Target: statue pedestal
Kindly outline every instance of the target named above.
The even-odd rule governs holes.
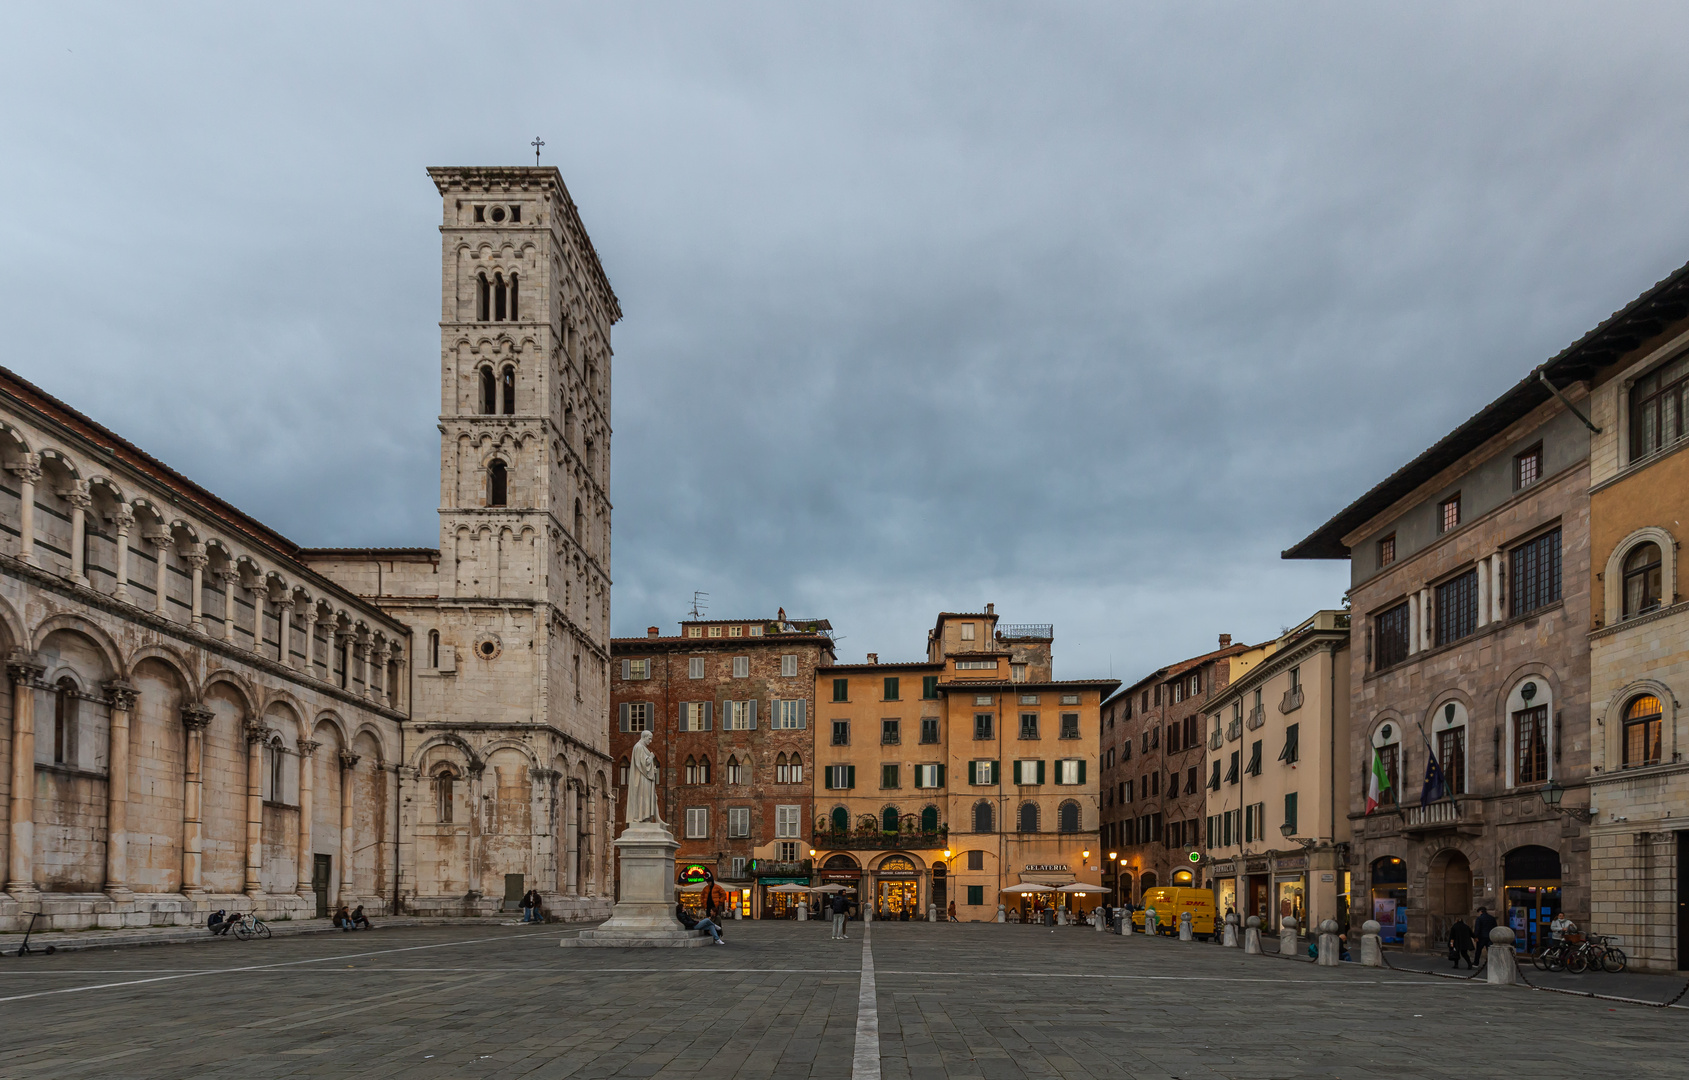
[[[660,822],[643,822],[630,825],[614,843],[619,855],[621,897],[607,922],[560,942],[562,947],[592,947],[683,948],[709,945],[713,940],[706,931],[686,930],[675,917],[674,856],[679,846],[670,831]]]

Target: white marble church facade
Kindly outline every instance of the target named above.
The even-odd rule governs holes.
[[[195,923],[214,909],[255,910],[269,918],[308,918],[343,903],[382,912],[473,914],[497,911],[510,889],[538,888],[558,915],[600,915],[610,908],[611,769],[608,755],[609,330],[621,313],[556,169],[431,169],[444,200],[442,550],[303,549],[12,373],[0,368],[0,636],[9,685],[0,698],[0,805],[7,847],[0,929],[21,929],[33,912],[53,928]]]

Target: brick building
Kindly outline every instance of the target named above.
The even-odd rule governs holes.
[[[681,877],[696,879],[707,869],[719,882],[744,884],[743,915],[783,915],[788,896],[768,891],[783,882],[810,883],[809,849],[813,747],[810,727],[815,711],[816,670],[834,659],[831,626],[826,620],[788,620],[783,610],[773,619],[684,621],[677,636],[665,637],[653,626],[646,637],[612,640],[612,700],[617,722],[610,739],[617,772],[616,833],[626,822],[626,772],[631,751],[641,732],[651,729],[660,771],[659,808],[681,844],[676,859]]]
[[[1201,885],[1198,858],[1202,857],[1208,734],[1203,715],[1204,705],[1211,695],[1267,656],[1268,646],[1232,645],[1230,635],[1220,635],[1221,649],[1162,668],[1108,699],[1102,706],[1102,842],[1114,856],[1113,875],[1105,880],[1120,899],[1140,902],[1144,890],[1161,885]]]

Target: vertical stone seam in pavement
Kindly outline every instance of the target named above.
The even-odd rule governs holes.
[[[859,1003],[852,1074],[852,1080],[881,1080],[877,1007],[874,966],[871,948],[871,924],[864,922]]]

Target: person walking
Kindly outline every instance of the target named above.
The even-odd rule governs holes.
[[[536,890],[529,890],[522,898],[519,904],[522,911],[522,920],[524,924],[536,921],[534,914],[538,899]]]
[[[1486,907],[1480,905],[1473,929],[1477,953],[1481,959],[1484,951],[1489,947],[1491,942],[1490,933],[1498,924],[1496,918],[1488,912]]]
[[[1473,956],[1474,934],[1473,930],[1461,916],[1449,929],[1450,957],[1454,969],[1458,970],[1461,959],[1465,960],[1469,970],[1474,968]]]
[[[953,900],[948,903],[947,916],[947,921],[953,923],[959,922],[956,911],[956,904]]]
[[[849,908],[849,902],[844,892],[833,894],[829,902],[833,918],[833,929],[832,940],[848,941],[847,926],[847,920]]]

